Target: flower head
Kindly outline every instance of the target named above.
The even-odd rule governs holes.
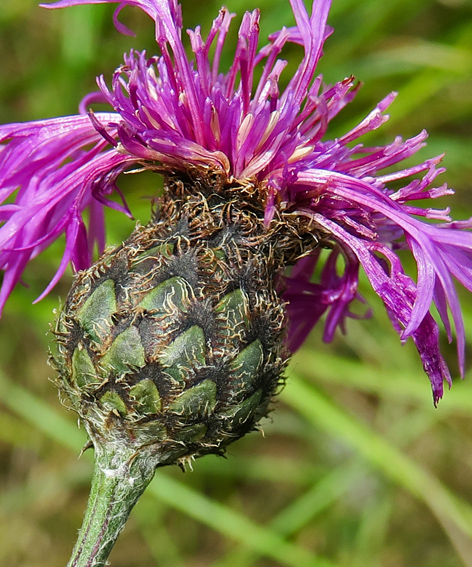
[[[267,226],[282,212],[309,219],[323,246],[298,261],[284,283],[291,324],[288,337],[289,347],[295,351],[321,317],[326,316],[324,339],[330,341],[337,327],[343,327],[357,293],[360,267],[384,303],[393,324],[403,340],[412,337],[432,384],[435,404],[443,394],[443,380],[450,382],[449,372],[439,350],[439,328],[430,311],[434,305],[451,341],[454,326],[461,372],[464,368],[464,330],[454,279],[472,291],[472,222],[453,222],[447,211],[414,204],[453,193],[445,186],[435,187],[441,156],[404,169],[400,164],[424,146],[426,131],[409,140],[398,139],[383,147],[364,147],[357,139],[383,125],[395,93],[388,95],[361,123],[338,139],[330,140],[326,134],[329,123],[354,97],[358,87],[352,76],[328,87],[316,73],[324,42],[332,31],[327,24],[330,0],[314,0],[309,15],[302,0],[290,0],[296,24],[271,35],[267,44],[259,49],[259,11],[247,12],[242,19],[231,68],[221,69],[220,62],[233,14],[222,8],[204,39],[199,28],[189,31],[191,57],[184,48],[180,7],[175,0],[121,0],[115,14],[115,25],[122,33],[131,33],[116,17],[123,6],[138,6],[155,21],[157,56],[131,51],[108,84],[104,77],[98,79],[99,91],[84,98],[79,115],[29,123],[0,126],[0,191],[0,266],[5,273],[0,294],[0,310],[28,263],[62,233],[67,242],[62,263],[43,296],[54,286],[70,261],[77,271],[91,265],[93,244],[104,247],[103,206],[111,206],[130,214],[123,198],[121,206],[107,196],[118,189],[115,182],[119,174],[137,163],[165,172],[205,172],[229,182],[255,187],[264,203]],[[303,46],[304,54],[295,74],[281,85],[286,62],[279,57],[283,46],[291,42]],[[417,264],[416,281],[405,273],[397,252],[409,249]],[[112,3],[118,0],[63,0],[42,6],[56,8],[87,4]],[[94,114],[89,106],[97,102],[110,104],[111,112]],[[88,227],[82,216],[87,208],[90,212]]]

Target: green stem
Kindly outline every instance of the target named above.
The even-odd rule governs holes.
[[[96,453],[95,466],[90,495],[84,519],[77,542],[67,567],[103,567],[132,509],[154,476],[155,467],[145,456],[125,454],[111,454],[103,452]]]

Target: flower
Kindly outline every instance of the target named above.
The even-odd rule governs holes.
[[[297,25],[270,35],[269,43],[259,50],[259,10],[243,15],[232,65],[225,72],[219,66],[233,14],[222,8],[205,39],[198,28],[188,31],[192,55],[188,56],[183,43],[181,10],[176,0],[121,0],[115,14],[115,25],[120,32],[131,33],[116,17],[124,6],[138,6],[155,21],[156,39],[160,55],[148,57],[146,53],[131,51],[114,74],[110,87],[102,76],[98,80],[99,91],[83,99],[79,115],[35,122],[0,126],[0,199],[0,266],[5,272],[0,294],[1,310],[27,264],[61,234],[65,234],[66,244],[62,262],[42,297],[55,285],[70,261],[77,271],[91,265],[93,244],[104,247],[103,206],[110,206],[131,214],[115,182],[120,173],[139,163],[167,172],[205,170],[228,181],[254,185],[265,200],[265,220],[268,226],[279,211],[309,218],[327,253],[319,248],[298,262],[286,278],[284,295],[291,322],[288,338],[290,349],[296,350],[322,316],[326,316],[324,337],[328,342],[351,314],[350,305],[359,298],[358,279],[361,266],[383,303],[402,340],[412,337],[432,384],[435,405],[443,394],[443,381],[452,381],[439,347],[439,328],[430,311],[435,307],[451,341],[455,329],[461,375],[464,370],[464,327],[453,279],[472,291],[472,221],[452,221],[448,211],[414,204],[453,193],[445,185],[434,187],[442,155],[402,169],[401,162],[418,152],[428,135],[424,131],[409,140],[397,139],[383,147],[365,147],[356,140],[383,124],[396,93],[389,94],[361,123],[337,140],[326,137],[329,122],[354,98],[358,88],[352,76],[328,87],[315,72],[325,41],[332,31],[327,22],[330,0],[314,0],[310,16],[301,0],[290,0]],[[299,43],[305,51],[298,69],[282,89],[280,79],[286,63],[278,57],[285,43]],[[406,274],[397,252],[409,250],[417,263],[416,281]],[[62,0],[42,7],[57,8],[86,4],[111,3],[119,0]],[[95,102],[108,103],[113,111],[94,114],[88,106]],[[122,197],[122,205],[107,198],[114,191]],[[87,227],[83,217],[86,208],[90,213]]]

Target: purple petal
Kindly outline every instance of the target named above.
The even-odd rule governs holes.
[[[0,295],[0,312],[14,286],[19,281],[28,261],[36,256],[62,234],[66,234],[66,247],[64,257],[59,269],[45,293],[56,283],[70,260],[77,270],[90,266],[93,242],[98,242],[102,250],[104,244],[103,219],[96,211],[105,204],[127,210],[116,203],[105,198],[112,188],[114,179],[131,163],[136,162],[136,158],[119,153],[114,149],[106,151],[106,142],[95,129],[88,116],[73,116],[44,121],[0,126],[0,141],[5,142],[0,151],[0,196],[3,202],[15,193],[15,204],[0,204],[0,217],[5,222],[0,228],[0,267],[5,273]],[[81,215],[90,206],[95,212],[93,221],[101,220],[101,224],[95,224],[88,235]],[[115,114],[98,114],[99,119],[106,122],[116,119]]]

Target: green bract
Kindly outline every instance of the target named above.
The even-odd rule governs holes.
[[[95,266],[79,274],[59,316],[56,329],[58,340],[54,360],[60,374],[59,385],[81,418],[95,447],[122,446],[133,452],[145,451],[155,466],[178,463],[209,453],[221,453],[227,445],[254,428],[269,409],[270,402],[279,387],[287,355],[283,346],[284,306],[274,288],[274,276],[281,261],[275,252],[275,233],[271,236],[263,224],[262,209],[232,198],[231,194],[191,193],[177,183],[162,202],[155,219],[146,227],[139,226],[124,245],[107,252]]]

